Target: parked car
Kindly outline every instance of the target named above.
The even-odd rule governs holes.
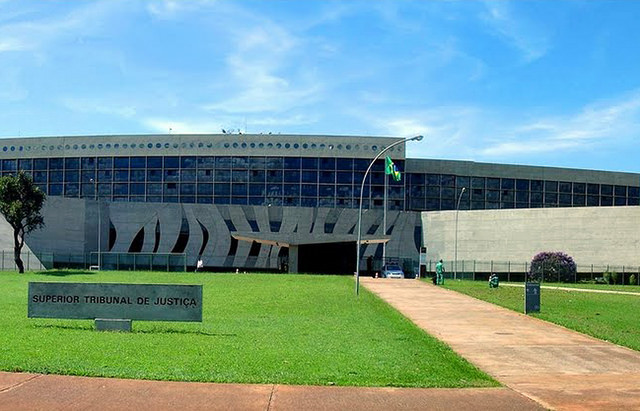
[[[404,277],[404,273],[400,266],[395,264],[388,264],[384,266],[383,265],[381,272],[381,277],[384,278],[399,278],[403,279]]]

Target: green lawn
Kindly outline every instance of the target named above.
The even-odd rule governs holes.
[[[430,387],[475,387],[498,386],[496,382],[459,357],[446,346],[425,333],[385,303],[362,288],[359,299],[355,297],[353,278],[337,276],[200,274],[187,273],[107,272],[93,273],[63,272],[56,275],[0,273],[0,370],[79,375],[167,380],[327,385]],[[27,285],[29,281],[172,283],[203,284],[203,323],[133,322],[133,333],[95,332],[92,320],[27,319]]]
[[[537,317],[589,335],[640,351],[640,296],[630,295],[607,294],[547,289],[541,289],[541,312],[533,315]],[[460,281],[448,281],[444,287],[523,313],[524,299],[524,288],[503,286],[496,289],[489,289],[486,282]],[[636,287],[626,285],[623,289],[629,291],[638,291]],[[616,286],[602,286],[592,288],[605,289],[611,289]],[[553,283],[543,284],[553,286]]]

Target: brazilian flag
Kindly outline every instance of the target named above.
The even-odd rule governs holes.
[[[401,175],[396,166],[393,162],[389,156],[386,157],[385,166],[385,174],[390,175],[393,177],[394,181],[400,181],[401,179]]]

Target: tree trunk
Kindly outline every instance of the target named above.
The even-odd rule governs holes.
[[[14,260],[17,267],[19,271],[19,273],[24,273],[24,265],[21,258],[21,251],[23,244],[20,240],[19,236],[19,232],[18,230],[14,230]]]

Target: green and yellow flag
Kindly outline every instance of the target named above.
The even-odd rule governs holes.
[[[385,166],[385,174],[390,175],[392,175],[394,181],[400,181],[401,179],[401,175],[396,166],[393,162],[389,156],[386,157]]]

